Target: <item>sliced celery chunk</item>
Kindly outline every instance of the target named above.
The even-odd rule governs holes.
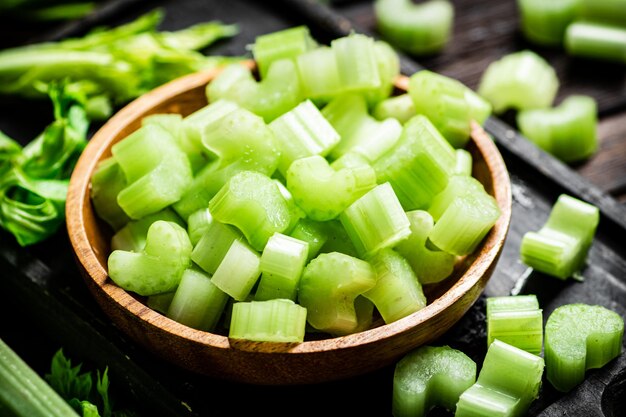
[[[214,274],[229,249],[234,241],[244,239],[243,235],[234,227],[214,220],[209,225],[207,229],[194,247],[190,259],[204,270],[210,274]]]
[[[333,252],[319,255],[306,266],[300,281],[300,286],[298,292],[298,303],[307,309],[307,321],[315,329],[335,335],[344,335],[354,332],[359,323],[355,309],[355,298],[376,285],[376,273],[373,267],[366,261],[338,252]]]
[[[297,293],[298,284],[308,257],[308,243],[304,241],[279,233],[275,233],[268,241],[261,255],[260,268],[262,274],[255,295],[255,300],[260,301],[280,298],[295,301]]]
[[[229,337],[233,339],[242,339],[254,341],[277,342],[298,343],[304,341],[307,314],[307,310],[291,300],[281,299],[274,300],[241,302],[234,303],[229,327]]]
[[[372,301],[386,323],[390,323],[405,317],[425,307],[427,302],[420,283],[408,262],[404,257],[389,247],[381,250],[368,260],[376,272],[376,285],[362,295]]]
[[[389,183],[384,183],[377,186],[357,200],[343,211],[339,217],[342,224],[360,256],[366,257],[371,256],[383,248],[392,247],[411,234],[410,223],[393,189]]]
[[[442,281],[451,275],[456,261],[456,257],[449,253],[438,250],[432,250],[427,245],[428,238],[434,226],[434,221],[432,217],[428,212],[421,210],[414,210],[405,213],[409,220],[411,233],[408,238],[398,243],[395,247],[398,253],[405,257],[411,266],[419,281],[423,284],[430,284]]]
[[[327,238],[320,250],[320,253],[324,253],[339,252],[351,256],[358,257],[360,256],[355,246],[342,223],[339,219],[337,219],[321,223],[326,229]]]
[[[334,51],[328,46],[320,46],[320,47],[310,50],[298,56],[296,62],[298,74],[301,81],[304,96],[312,100],[317,104],[321,104],[326,103],[335,96],[343,91],[341,83],[336,59]]]
[[[426,416],[431,409],[437,406],[442,407],[450,411],[454,411],[458,400],[462,393],[475,383],[476,377],[476,363],[461,351],[447,346],[422,346],[407,353],[397,362],[394,369],[393,382],[392,413],[394,417],[417,417]]]
[[[546,109],[533,109],[520,111],[517,116],[517,123],[521,133],[541,148],[564,162],[575,162],[592,156],[598,148],[597,125],[597,105],[593,96],[573,95],[568,97],[557,107]]]
[[[294,59],[301,54],[316,47],[318,43],[312,38],[308,26],[297,26],[294,27],[265,34],[256,37],[252,49],[252,54],[257,65],[262,79],[266,77],[268,70],[273,62],[282,59]]]
[[[212,283],[209,275],[195,268],[189,268],[184,271],[177,289],[167,311],[167,316],[173,320],[193,328],[206,331],[213,331],[220,319],[229,297],[229,296]]]
[[[433,198],[432,202],[427,211],[431,214],[434,220],[437,221],[444,213],[450,204],[458,197],[473,194],[485,193],[484,186],[476,178],[463,175],[454,174],[450,177],[445,189],[444,189]]]
[[[307,218],[301,218],[290,232],[290,236],[294,238],[308,243],[308,249],[307,262],[317,256],[321,249],[329,238],[329,232],[324,223],[314,221]]]
[[[545,355],[547,374],[547,378],[556,389],[563,392],[569,391],[582,382],[587,369],[600,368],[621,354],[624,329],[624,321],[621,316],[605,307],[598,305],[588,305],[580,303],[559,306],[549,315],[545,328]]]
[[[216,270],[211,279],[212,283],[237,301],[241,301],[246,300],[257,281],[261,273],[260,266],[260,255],[245,242],[240,240],[234,240]]]
[[[558,46],[562,45],[566,29],[580,14],[581,0],[563,0],[555,2],[548,2],[541,0],[516,0],[520,14],[521,30],[525,37],[532,42],[539,45],[552,46]]]
[[[379,73],[374,38],[353,32],[351,34],[332,40],[330,44],[331,48],[334,52],[340,84],[344,92],[363,92],[377,89],[381,87],[381,79]]]
[[[377,29],[384,38],[398,48],[415,55],[423,55],[435,53],[441,51],[452,37],[452,26],[454,18],[454,9],[451,2],[440,0],[427,1],[417,4],[409,0],[377,0],[374,5]]]
[[[148,215],[137,220],[132,220],[114,234],[111,240],[111,250],[121,250],[135,252],[140,252],[144,250],[149,228],[155,221],[159,220],[170,221],[175,223],[182,227],[186,227],[185,223],[173,210],[168,207],[156,213]]]
[[[520,249],[521,261],[536,270],[561,279],[566,279],[581,271],[584,265],[599,222],[599,209],[593,205],[565,194],[561,194],[552,208],[547,221],[538,232],[528,232],[523,236]]]
[[[570,55],[615,62],[620,63],[626,63],[626,23],[619,26],[596,22],[588,22],[582,21],[573,23],[567,27],[565,35],[565,50]],[[626,3],[623,2],[625,7],[626,9]]]
[[[112,156],[101,161],[97,166],[91,179],[90,197],[96,214],[107,223],[116,231],[126,224],[130,219],[117,202],[117,196],[121,190],[125,188],[127,184],[125,176],[118,163]]]
[[[488,297],[486,307],[487,337],[487,346],[497,339],[533,354],[540,355],[543,345],[543,316],[536,295],[518,295],[516,296],[508,296]]]
[[[258,251],[262,251],[270,237],[276,232],[284,232],[288,227],[291,221],[289,207],[276,182],[269,177],[261,173],[253,171],[242,171],[231,178],[209,202],[209,209],[214,219],[223,223],[234,225],[243,233],[252,247]]]
[[[531,50],[524,50],[508,54],[490,63],[482,75],[477,92],[492,104],[494,113],[500,114],[509,109],[520,110],[535,108],[546,108],[552,105],[559,86],[559,80],[553,67],[541,56]]]
[[[580,13],[583,20],[590,21],[610,23],[622,26],[626,26],[626,2],[623,0],[580,0],[581,4],[581,8]]]
[[[405,123],[417,114],[411,96],[407,93],[402,94],[387,98],[377,103],[372,112],[372,115],[379,120],[383,120],[391,117],[397,119],[401,124]]]
[[[112,251],[108,259],[108,275],[118,285],[124,289],[146,296],[174,291],[179,283],[184,270],[190,265],[190,258],[192,247],[185,229],[173,222],[158,220],[151,225],[148,231],[145,248],[143,252],[131,252],[119,250]]]
[[[212,216],[208,208],[204,208],[206,209],[201,209],[195,212],[190,215],[187,221],[187,229],[192,245],[196,246],[199,241],[205,233],[209,228],[213,220]]]
[[[402,134],[396,144],[373,164],[379,183],[389,182],[405,210],[422,209],[428,207],[433,197],[446,187],[449,177],[454,171],[456,164],[456,157],[454,149],[438,131],[429,119],[422,115],[416,115],[403,126]]]
[[[381,101],[390,97],[394,90],[394,83],[400,72],[400,62],[398,54],[389,43],[381,40],[376,40],[374,44],[374,53],[378,69],[380,82],[380,86],[376,89],[365,92],[366,100],[371,108]]]
[[[455,174],[460,175],[472,176],[473,160],[471,153],[466,150],[461,148],[462,149],[456,149],[456,161]]]
[[[526,414],[530,405],[537,397],[541,385],[544,368],[544,361],[541,357],[532,354],[496,339],[489,347],[476,382],[472,386],[462,393],[456,406],[455,417],[478,417],[501,416],[520,417]]]

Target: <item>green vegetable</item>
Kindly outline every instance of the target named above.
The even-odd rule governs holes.
[[[624,328],[624,320],[620,315],[602,306],[577,303],[559,306],[550,315],[545,326],[545,355],[547,374],[547,378],[558,391],[568,392],[584,380],[585,372],[589,369],[602,367],[621,353]]]
[[[191,254],[191,260],[204,270],[210,274],[214,274],[229,249],[234,241],[243,239],[242,233],[233,226],[227,225],[213,219],[207,229],[195,245]]]
[[[261,274],[260,263],[260,255],[244,241],[240,240],[234,240],[228,249],[212,277],[211,280],[214,285],[237,301],[242,301],[246,300]]]
[[[626,25],[621,26],[595,22],[575,22],[568,26],[565,35],[565,50],[569,55],[622,63],[626,63]]]
[[[527,39],[536,44],[550,46],[562,46],[565,32],[569,24],[580,16],[581,0],[563,0],[556,2],[548,2],[541,0],[516,0],[520,14],[522,32]]]
[[[159,220],[170,221],[175,223],[182,227],[186,226],[180,217],[168,207],[161,211],[150,215],[147,215],[137,220],[131,220],[123,227],[115,233],[111,239],[111,250],[120,250],[136,252],[140,252],[145,249],[146,241],[149,228],[155,221]]]
[[[255,341],[284,342],[298,343],[304,340],[307,310],[303,307],[287,299],[275,299],[263,301],[234,302],[228,336],[232,339],[243,339]]]
[[[258,66],[261,78],[265,78],[270,67],[273,62],[286,58],[295,60],[297,56],[307,51],[317,47],[317,42],[312,38],[308,27],[304,26],[298,26],[286,29],[262,35],[256,37],[255,41],[252,47],[252,53],[255,61]]]
[[[372,114],[377,120],[384,120],[388,118],[394,118],[403,124],[417,114],[411,97],[407,92],[396,96],[390,97],[380,101],[373,109]]]
[[[497,339],[533,354],[540,355],[543,345],[543,317],[536,295],[520,295],[516,296],[510,296],[488,297],[486,309],[487,333],[487,346]]]
[[[581,4],[581,16],[583,20],[609,23],[626,26],[626,1],[622,0],[580,0]]]

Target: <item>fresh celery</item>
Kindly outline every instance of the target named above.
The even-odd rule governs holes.
[[[467,195],[485,193],[484,186],[475,178],[464,175],[455,174],[451,176],[445,188],[433,198],[432,202],[427,210],[436,222],[444,213],[448,207],[457,197],[461,197]]]
[[[164,315],[166,315],[172,300],[175,294],[175,290],[167,293],[155,294],[147,297],[146,301],[146,305],[152,309]]]
[[[91,181],[90,197],[95,211],[99,217],[111,226],[114,230],[118,230],[127,223],[130,219],[117,202],[117,196],[121,190],[125,188],[127,184],[125,176],[116,160],[112,156],[99,162],[92,176]]]
[[[291,300],[281,299],[275,299],[264,301],[235,302],[233,306],[229,329],[229,338],[234,339],[243,339],[255,341],[278,342],[298,343],[304,340],[307,313],[307,309],[295,303]]]
[[[556,2],[548,2],[541,0],[517,0],[517,3],[521,19],[521,28],[525,37],[532,42],[539,45],[552,46],[562,46],[566,29],[580,14],[581,4],[581,0],[564,0]]]
[[[339,219],[335,219],[327,222],[321,222],[326,232],[327,238],[321,248],[319,253],[324,253],[339,252],[351,256],[360,257],[354,244],[343,225]]]
[[[244,239],[243,235],[234,227],[215,220],[212,220],[204,233],[195,245],[191,254],[191,260],[209,274],[214,274],[226,254],[234,241]]]
[[[540,355],[543,345],[543,316],[536,295],[519,295],[511,296],[488,297],[486,308],[487,336],[487,346],[497,339],[536,355]]]
[[[151,225],[157,220],[161,220],[173,222],[182,227],[186,227],[185,222],[172,210],[168,207],[156,213],[151,214],[136,220],[131,220],[123,227],[116,232],[111,239],[111,250],[121,250],[133,252],[139,252],[144,251],[148,232]]]
[[[387,98],[377,103],[372,112],[372,115],[379,120],[384,120],[388,118],[394,118],[403,124],[417,114],[411,96],[407,93],[402,94]]]
[[[307,262],[317,256],[321,249],[329,238],[329,232],[324,223],[311,220],[307,218],[301,218],[290,232],[290,236],[294,238],[308,243],[308,249]]]
[[[204,208],[206,209],[201,209],[191,214],[187,220],[187,231],[192,245],[196,246],[202,237],[209,228],[213,220],[213,218],[208,208]]]
[[[309,98],[317,104],[326,103],[343,91],[341,84],[337,63],[334,51],[328,46],[320,46],[304,53],[297,57],[296,62],[298,74],[301,81],[304,96]]]
[[[595,22],[577,21],[568,26],[565,35],[565,50],[570,55],[615,62],[620,63],[626,63],[626,25],[621,26]]]
[[[224,292],[233,298],[238,301],[244,301],[249,296],[261,273],[260,266],[260,255],[244,241],[240,240],[234,240],[228,249],[222,260],[211,278],[212,283]]]
[[[352,33],[349,35],[332,40],[330,46],[334,53],[339,77],[339,81],[343,92],[363,92],[375,90],[381,87],[381,81],[378,66],[374,38],[365,35],[356,33]]]
[[[393,92],[395,87],[394,83],[396,79],[400,74],[400,60],[398,54],[389,43],[381,40],[376,40],[374,44],[374,51],[375,59],[377,64],[380,82],[380,87],[365,92],[365,96],[369,106],[374,106],[381,101],[390,97]]]
[[[596,22],[603,22],[622,26],[626,26],[626,1],[622,0],[580,0],[581,4],[581,8],[580,12],[582,20]]]
[[[464,149],[460,148],[461,149],[456,149],[456,161],[455,174],[462,175],[471,176],[472,172],[473,159],[471,153]]]
[[[278,60],[287,58],[293,60],[299,55],[317,47],[317,43],[312,37],[308,27],[304,26],[297,26],[262,35],[256,37],[252,49],[253,56],[258,66],[261,79],[265,78],[272,63]]]

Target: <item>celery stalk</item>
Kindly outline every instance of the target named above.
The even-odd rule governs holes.
[[[571,55],[621,63],[626,63],[626,29],[625,25],[620,26],[607,24],[598,22],[583,22],[575,22],[568,26],[565,35],[565,49],[567,53]]]
[[[144,250],[149,228],[155,221],[159,220],[170,221],[175,223],[182,227],[186,227],[184,221],[172,210],[168,207],[156,213],[148,215],[137,220],[131,220],[123,227],[116,232],[111,239],[111,250],[120,250],[136,252],[140,252]]]
[[[552,46],[562,46],[566,28],[580,15],[581,7],[581,0],[564,0],[557,2],[547,2],[540,0],[516,0],[521,17],[521,28],[525,37],[532,42],[539,45]]]
[[[519,295],[512,296],[488,297],[486,309],[487,333],[487,346],[497,339],[536,355],[541,353],[543,345],[543,316],[535,295]]]
[[[294,59],[301,54],[317,47],[317,43],[312,37],[308,27],[303,26],[294,27],[265,34],[256,37],[252,49],[253,56],[258,66],[261,78],[265,78],[272,63],[278,60],[287,58]]]
[[[257,281],[261,273],[260,266],[260,255],[246,243],[240,240],[234,240],[216,270],[211,279],[212,283],[224,292],[233,298],[238,301],[246,300]]]
[[[114,230],[118,230],[130,220],[128,216],[120,206],[117,201],[117,196],[121,190],[125,188],[127,183],[125,176],[116,160],[112,156],[99,162],[92,176],[91,181],[90,197],[95,211],[97,215],[111,226]]]
[[[340,79],[336,57],[332,48],[327,46],[320,46],[320,47],[310,50],[298,56],[296,62],[298,74],[301,81],[304,96],[309,98],[317,103],[326,103],[335,96],[343,91]]]
[[[229,329],[229,339],[244,339],[254,341],[297,343],[304,341],[307,310],[291,300],[279,299],[263,301],[235,302],[233,306]]]
[[[308,248],[307,262],[317,256],[321,249],[329,238],[329,233],[326,227],[324,227],[324,223],[314,221],[307,218],[301,218],[290,232],[290,236],[301,241],[307,242]]]
[[[190,215],[187,221],[187,231],[191,242],[195,247],[205,233],[209,228],[213,220],[212,216],[208,208],[204,209],[201,209],[195,212]]]
[[[210,274],[214,274],[226,254],[234,241],[244,239],[243,235],[234,227],[214,220],[208,226],[206,230],[193,249],[190,259],[204,270]]]
[[[407,93],[402,94],[387,98],[377,103],[372,112],[372,115],[379,120],[383,120],[390,117],[394,118],[403,124],[417,114],[411,96]]]

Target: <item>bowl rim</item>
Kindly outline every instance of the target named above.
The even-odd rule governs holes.
[[[97,164],[107,152],[113,139],[129,124],[146,115],[161,102],[169,100],[192,89],[204,86],[221,71],[222,67],[195,73],[173,80],[143,95],[129,103],[115,114],[93,135],[78,160],[70,179],[66,209],[66,227],[76,260],[84,270],[83,279],[93,281],[110,300],[140,319],[169,333],[173,336],[214,348],[231,349],[233,345],[228,336],[194,329],[177,322],[150,308],[110,280],[106,268],[99,262],[85,229],[85,214],[92,209],[90,199],[90,181]],[[460,300],[466,292],[479,283],[484,275],[497,262],[508,233],[512,211],[512,201],[510,179],[505,163],[494,141],[477,122],[472,122],[471,139],[483,157],[493,184],[493,195],[501,211],[500,217],[476,250],[481,250],[481,256],[476,256],[466,270],[448,290],[425,307],[397,321],[352,334],[290,344],[289,350],[283,352],[295,354],[304,353],[318,353],[332,350],[353,348],[397,336],[424,323]],[[277,342],[255,342],[254,352],[276,352]],[[401,90],[407,90],[409,77],[399,74],[394,85]],[[246,60],[241,63],[253,69],[255,63],[251,60]],[[467,309],[473,305],[474,301],[464,308]]]

